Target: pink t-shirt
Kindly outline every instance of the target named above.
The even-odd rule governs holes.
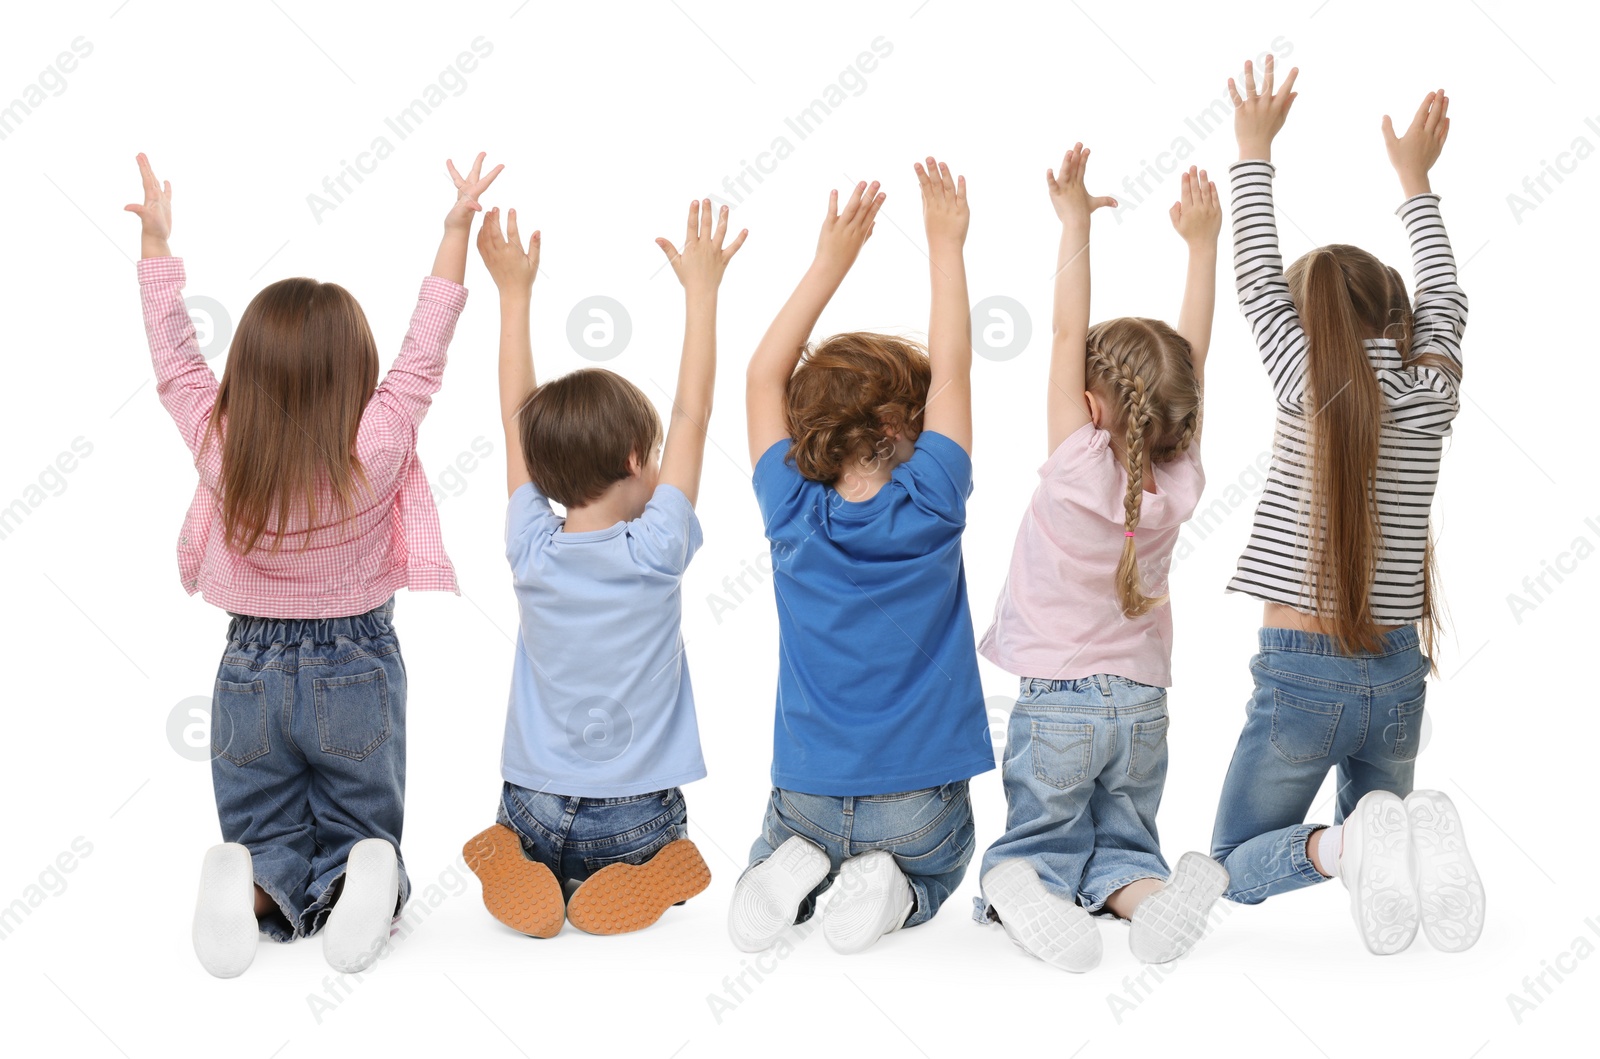
[[[1110,446],[1110,434],[1088,423],[1067,437],[1039,470],[1041,480],[1017,534],[1008,577],[997,604],[994,621],[978,647],[983,656],[1015,675],[1047,679],[1078,679],[1103,673],[1162,688],[1171,684],[1172,609],[1165,602],[1134,620],[1123,616],[1113,580],[1125,540],[1124,501],[1128,476]],[[1165,595],[1170,561],[1182,524],[1192,516],[1205,485],[1197,440],[1185,453],[1153,469],[1156,492],[1145,492],[1135,539],[1141,573],[1148,595]]]

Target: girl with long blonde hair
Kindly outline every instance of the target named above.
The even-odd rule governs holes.
[[[1474,944],[1483,926],[1484,895],[1451,800],[1440,791],[1412,790],[1438,601],[1431,570],[1430,512],[1445,437],[1458,410],[1466,303],[1429,175],[1449,132],[1445,92],[1429,92],[1403,137],[1383,118],[1383,135],[1405,197],[1397,211],[1410,238],[1415,274],[1414,302],[1397,272],[1366,252],[1348,245],[1320,246],[1283,270],[1274,220],[1270,147],[1294,99],[1295,69],[1274,92],[1273,58],[1268,56],[1260,92],[1247,62],[1243,95],[1230,79],[1241,159],[1231,169],[1237,291],[1274,387],[1278,417],[1273,459],[1252,532],[1229,588],[1263,600],[1264,614],[1248,716],[1225,781],[1213,834],[1213,854],[1232,875],[1227,897],[1247,904],[1338,876],[1348,889],[1357,929],[1370,952],[1389,955],[1410,945],[1420,925],[1435,948],[1456,952]],[[1338,776],[1334,827],[1305,821],[1328,770]]]

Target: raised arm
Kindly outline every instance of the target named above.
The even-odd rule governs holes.
[[[665,238],[656,239],[686,291],[684,340],[672,413],[661,462],[659,482],[680,488],[692,505],[696,503],[715,384],[717,295],[724,270],[749,233],[742,229],[731,245],[724,248],[729,208],[724,204],[713,226],[710,198],[690,204],[685,242],[680,252]]]
[[[753,467],[768,448],[789,436],[786,411],[786,387],[820,314],[838,288],[873,229],[875,218],[886,197],[876,181],[857,185],[841,212],[836,190],[830,193],[829,205],[812,264],[759,343],[747,367],[747,413],[750,456]]]
[[[963,250],[969,222],[969,213],[964,176],[953,177],[948,165],[931,157],[914,166],[921,190],[930,266],[931,294],[929,345],[931,376],[929,394],[924,412],[924,428],[948,437],[970,454],[972,445],[971,372],[972,359],[970,309]]]
[[[508,496],[530,480],[521,442],[518,412],[536,385],[531,349],[530,326],[531,290],[538,268],[541,244],[540,231],[532,232],[525,252],[519,236],[515,210],[508,210],[506,235],[502,235],[498,207],[489,211],[481,224],[477,245],[484,262],[499,292],[501,325],[499,345],[499,392],[506,464]]]
[[[1414,274],[1414,321],[1413,354],[1441,354],[1458,375],[1461,362],[1460,339],[1467,323],[1467,299],[1457,280],[1456,264],[1440,213],[1438,196],[1432,192],[1429,173],[1441,152],[1449,131],[1448,98],[1442,88],[1426,95],[1405,135],[1396,137],[1389,115],[1383,117],[1383,131],[1389,158],[1399,178],[1406,199],[1397,211],[1406,226],[1411,245]]]
[[[484,157],[480,152],[467,178],[462,178],[450,161],[446,166],[457,190],[457,199],[448,212],[432,275],[424,279],[400,352],[380,382],[363,416],[363,425],[372,424],[368,443],[375,449],[403,459],[413,450],[420,426],[441,383],[456,322],[468,296],[463,286],[466,249],[473,213],[482,210],[477,198],[495,179],[503,167],[498,166],[486,176],[479,176]]]
[[[1068,436],[1092,420],[1086,398],[1086,341],[1090,309],[1090,267],[1089,252],[1090,218],[1095,208],[1117,205],[1113,197],[1088,195],[1084,183],[1084,174],[1090,151],[1078,143],[1064,156],[1059,173],[1047,169],[1047,183],[1052,204],[1062,225],[1054,287],[1051,358],[1047,403],[1048,452],[1053,453]]]
[[[1272,381],[1279,408],[1292,412],[1300,412],[1305,390],[1306,339],[1290,295],[1277,236],[1272,191],[1274,170],[1270,160],[1271,144],[1297,94],[1291,89],[1299,71],[1294,67],[1281,87],[1274,91],[1274,59],[1268,55],[1261,92],[1257,90],[1252,63],[1245,62],[1245,92],[1242,96],[1231,77],[1227,84],[1235,109],[1235,124],[1240,160],[1230,168],[1235,275],[1240,307],[1252,327],[1262,359]]]
[[[1217,243],[1220,230],[1221,212],[1217,190],[1205,171],[1192,168],[1182,176],[1180,198],[1170,210],[1171,222],[1188,247],[1188,262],[1184,293],[1176,330],[1190,344],[1194,375],[1203,393],[1205,365],[1212,333],[1216,291]]]
[[[481,169],[486,157],[485,152],[479,152],[467,176],[463,178],[453,165],[453,161],[447,160],[447,169],[457,189],[458,199],[446,217],[443,235],[431,275],[463,285],[468,243],[473,214],[483,210],[478,198],[493,182],[504,168],[503,164],[497,166],[486,176],[481,176]]]
[[[168,240],[171,232],[171,184],[157,179],[145,154],[136,156],[143,186],[144,203],[129,204],[124,208],[141,219],[141,259],[137,267],[143,313],[159,399],[173,419],[192,454],[199,457],[215,403],[218,381],[199,349],[195,328],[183,299],[185,272],[182,260],[171,256]],[[220,456],[215,457],[213,472],[220,468]]]

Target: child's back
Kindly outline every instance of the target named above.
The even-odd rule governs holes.
[[[727,206],[714,220],[709,199],[691,204],[683,252],[658,239],[686,290],[686,323],[672,427],[663,448],[661,419],[640,389],[612,371],[588,368],[536,386],[530,338],[530,298],[541,247],[538,231],[522,246],[513,209],[503,238],[496,209],[480,231],[479,249],[501,293],[500,391],[507,460],[506,548],[521,617],[502,755],[502,788],[497,823],[466,843],[466,863],[482,879],[484,905],[499,921],[525,934],[549,938],[567,921],[589,933],[615,934],[641,929],[709,885],[710,872],[687,833],[687,809],[680,785],[705,776],[681,623],[681,578],[703,539],[695,510],[715,374],[716,293],[726,265],[745,239],[742,232],[725,248]],[[551,500],[566,508],[565,518],[552,511]]]
[[[841,212],[834,192],[812,266],[766,333],[747,370],[747,411],[754,486],[771,548],[780,636],[771,797],[730,910],[730,936],[746,952],[766,949],[790,926],[811,917],[817,897],[838,879],[838,891],[825,910],[824,934],[837,952],[859,952],[887,933],[929,920],[963,878],[975,841],[967,779],[993,767],[960,549],[972,476],[969,311],[963,253],[968,217],[965,182],[930,158],[917,167],[928,239],[932,298],[928,349],[882,334],[846,333],[805,350],[818,317],[870,234],[883,199],[876,185],[859,184]]]
[[[1115,588],[1116,571],[1125,547],[1127,472],[1111,444],[1111,433],[1090,423],[1073,432],[1039,469],[1040,481],[1017,535],[1009,571],[991,626],[980,644],[980,653],[1008,672],[1071,679],[1107,672],[1161,688],[1171,684],[1172,615],[1170,606],[1155,606],[1142,615],[1127,616]],[[1139,566],[1149,592],[1164,597],[1172,556],[1182,525],[1192,516],[1205,485],[1197,441],[1174,459],[1151,467],[1156,489],[1143,495],[1137,532]]]
[[[192,935],[197,957],[212,975],[232,978],[252,963],[259,932],[282,942],[321,932],[325,957],[340,972],[362,972],[382,953],[411,888],[399,852],[404,813],[407,677],[392,617],[397,588],[457,590],[454,573],[442,547],[436,511],[415,449],[418,428],[441,381],[450,339],[467,294],[462,285],[471,213],[500,168],[481,177],[482,154],[464,179],[451,168],[458,192],[399,357],[380,384],[376,344],[360,307],[344,288],[307,279],[280,280],[256,295],[241,318],[220,384],[201,355],[183,298],[184,264],[170,255],[170,186],[157,182],[145,156],[139,156],[146,201],[127,207],[142,218],[141,295],[159,395],[193,456],[200,479],[177,546],[183,587],[230,612],[227,648],[218,669],[211,714],[212,780],[223,839],[205,855]]]
[[[378,357],[359,305],[339,286],[302,279],[280,281],[260,293],[246,312],[230,352],[230,364],[267,373],[266,358],[286,354],[273,317],[290,316],[307,322],[297,342],[296,372],[319,376],[344,389],[360,420],[353,439],[338,446],[354,453],[343,498],[324,467],[306,479],[300,497],[259,505],[251,539],[229,541],[227,495],[264,498],[263,470],[281,484],[302,456],[316,457],[339,443],[326,422],[329,402],[291,410],[252,379],[218,381],[188,341],[194,329],[182,298],[183,264],[176,258],[151,258],[141,265],[146,327],[150,337],[159,396],[191,449],[200,478],[177,545],[182,583],[187,591],[233,613],[281,618],[362,614],[387,600],[397,589],[458,591],[425,474],[415,452],[418,429],[442,378],[446,355],[467,292],[450,280],[427,276],[396,365],[373,389]],[[339,356],[335,335],[347,329],[357,348],[353,357]]]
[[[968,453],[946,436],[926,430],[916,438],[914,453],[871,498],[853,503],[830,485],[805,478],[789,459],[789,441],[776,442],[755,466],[754,483],[774,557],[774,580],[781,644],[773,783],[780,787],[820,794],[874,794],[922,788],[993,767],[979,705],[982,701],[961,550],[972,471]]]
[[[1228,587],[1263,601],[1260,649],[1251,662],[1254,691],[1220,797],[1211,847],[1233,877],[1228,897],[1247,904],[1338,876],[1349,891],[1352,917],[1369,951],[1391,955],[1409,946],[1420,926],[1436,949],[1456,952],[1475,944],[1484,923],[1484,888],[1464,844],[1460,818],[1447,794],[1414,788],[1437,603],[1432,582],[1430,514],[1443,446],[1457,411],[1467,304],[1429,173],[1449,133],[1448,96],[1429,92],[1403,137],[1384,119],[1386,149],[1405,196],[1397,210],[1411,243],[1416,293],[1414,306],[1398,273],[1364,250],[1339,244],[1315,248],[1284,270],[1274,214],[1271,144],[1293,101],[1294,70],[1276,92],[1270,55],[1260,93],[1247,63],[1245,95],[1232,86],[1241,159],[1231,168],[1238,295],[1275,390],[1278,416],[1272,465],[1249,540]],[[1307,819],[1329,771],[1336,772],[1335,824],[1326,828]]]
[[[1007,803],[1006,830],[983,855],[980,917],[997,921],[1023,950],[1060,969],[1083,973],[1099,963],[1102,947],[1091,913],[1103,910],[1131,921],[1128,944],[1139,959],[1163,964],[1182,955],[1203,935],[1209,908],[1226,886],[1226,872],[1200,853],[1187,853],[1169,873],[1155,826],[1167,767],[1167,687],[1171,682],[1172,619],[1166,596],[1169,566],[1181,526],[1196,509],[1204,484],[1199,453],[1203,375],[1214,307],[1217,236],[1222,212],[1204,171],[1186,172],[1171,219],[1189,249],[1189,270],[1177,328],[1149,318],[1120,318],[1089,327],[1089,238],[1091,213],[1114,200],[1088,195],[1082,178],[1089,154],[1079,143],[1047,181],[1063,229],[1058,254],[1050,382],[1046,403],[1050,455],[1017,536],[1008,577],[980,651],[1020,679],[1019,696],[1009,719],[1003,777]]]
[[[502,766],[506,780],[530,788],[596,797],[632,795],[676,786],[705,776],[681,629],[681,578],[703,539],[699,522],[685,495],[672,485],[659,485],[640,518],[601,529],[569,533],[544,496],[529,482],[512,495],[508,512],[506,549],[521,616],[520,640],[514,664]]]

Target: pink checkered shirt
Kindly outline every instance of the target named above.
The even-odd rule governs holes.
[[[400,354],[364,409],[355,448],[372,492],[347,525],[340,520],[329,488],[319,500],[318,511],[335,513],[327,522],[310,529],[293,524],[276,554],[263,544],[242,557],[226,548],[219,501],[221,445],[205,443],[219,382],[199,351],[195,328],[181,294],[186,276],[181,258],[145,258],[137,263],[144,317],[160,397],[192,453],[200,479],[178,542],[179,575],[186,591],[230,612],[262,617],[321,618],[361,614],[385,602],[398,589],[459,591],[452,566],[443,547],[437,511],[415,448],[418,428],[441,382],[448,346],[468,291],[440,277],[426,277]]]

